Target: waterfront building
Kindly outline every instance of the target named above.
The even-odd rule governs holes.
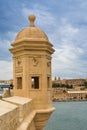
[[[53,88],[53,94],[52,92],[53,97],[52,95],[54,101],[54,99],[61,100],[66,100],[70,99],[83,100],[83,99],[87,100],[87,92],[86,94],[87,87],[87,83],[86,79],[79,79],[81,78],[77,79],[62,79],[62,81],[59,77],[58,79],[56,78],[55,78],[52,83],[53,85],[52,84]],[[83,90],[85,91],[82,91]]]
[[[84,91],[80,90],[68,90],[64,88],[53,88],[53,91],[52,96],[53,94],[52,98],[55,102],[55,100],[59,101],[63,101],[74,100],[87,100],[87,90]]]
[[[67,98],[69,99],[82,100],[87,100],[87,91],[76,91],[72,90],[74,91],[67,91]]]

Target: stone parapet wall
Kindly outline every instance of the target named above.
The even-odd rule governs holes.
[[[33,109],[32,99],[22,97],[14,96],[13,97],[5,98],[4,97],[1,101],[0,99],[0,106],[3,106],[0,109],[0,130],[36,130],[34,123],[34,118],[36,113]]]
[[[1,100],[0,101],[0,130],[16,130],[19,125],[19,114],[18,113],[19,111],[17,106],[6,102]]]
[[[46,125],[49,118],[52,112],[55,110],[54,107],[52,107],[44,109],[34,109],[34,105],[32,101],[32,99],[22,97],[14,96],[13,97],[5,98],[4,97],[1,101],[0,99],[0,107],[1,105],[0,110],[0,130],[39,130],[37,129],[42,130],[45,125]]]
[[[36,112],[34,111],[32,111],[29,115],[28,114],[26,118],[24,118],[24,119],[20,124],[18,128],[16,129],[19,130],[36,130],[35,124],[34,121],[35,116]]]
[[[32,103],[32,99],[22,97],[15,96],[11,97],[2,99],[8,102],[16,105],[17,107],[18,105],[19,111],[19,120],[21,121],[33,110],[32,105],[33,107]]]

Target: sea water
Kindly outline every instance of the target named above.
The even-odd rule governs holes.
[[[51,117],[48,122],[47,127],[46,125],[45,130],[87,130],[87,102],[85,101],[83,102],[54,102],[53,105],[56,109],[56,110],[51,116]]]

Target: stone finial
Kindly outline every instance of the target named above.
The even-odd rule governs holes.
[[[35,27],[34,22],[36,18],[36,16],[32,14],[32,16],[31,14],[28,18],[30,22],[30,27],[34,27],[34,25]]]

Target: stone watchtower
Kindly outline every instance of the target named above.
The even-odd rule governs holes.
[[[14,78],[13,76],[14,84],[14,95],[16,96],[20,96],[24,97],[31,98],[33,99],[34,109],[38,110],[45,109],[51,109],[50,113],[55,109],[53,108],[52,110],[51,92],[51,88],[52,84],[51,79],[51,55],[52,55],[54,51],[53,46],[49,41],[48,37],[47,36],[40,28],[36,27],[35,28],[34,22],[36,17],[34,15],[30,15],[29,18],[30,22],[30,26],[20,31],[16,37],[15,41],[11,44],[12,46],[12,48],[10,50],[13,55],[13,70]]]
[[[46,34],[39,28],[34,25],[35,16],[34,15],[30,15],[29,18],[30,22],[30,26],[24,29],[18,33],[15,40],[12,44],[13,49],[12,47],[10,50],[13,55],[13,65],[14,83],[14,95],[20,96],[27,97],[34,99],[36,104],[35,103],[35,107],[44,108],[48,108],[51,102],[51,97],[50,93],[51,89],[51,55],[54,51],[52,44],[50,43]]]

